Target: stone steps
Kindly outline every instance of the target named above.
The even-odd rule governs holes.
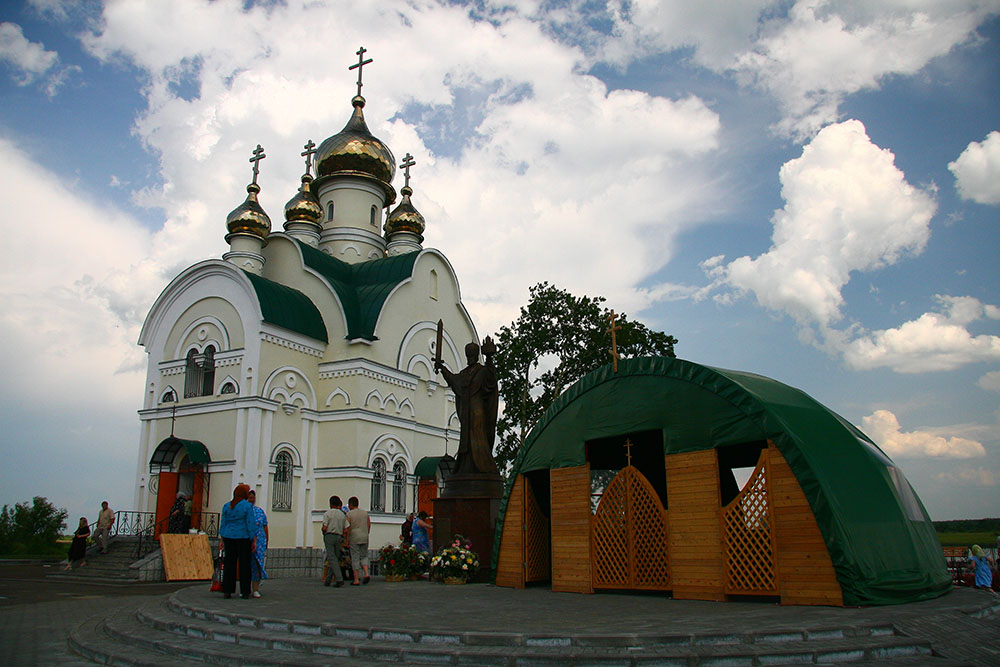
[[[933,657],[929,643],[901,636],[891,626],[877,625],[792,632],[713,634],[599,634],[584,628],[571,635],[539,635],[504,632],[431,633],[409,628],[354,627],[265,617],[253,614],[254,601],[232,600],[232,610],[223,612],[184,603],[174,595],[145,604],[135,611],[115,614],[102,621],[83,623],[69,639],[73,650],[95,662],[126,665],[211,663],[233,665],[369,665],[390,662],[410,664],[505,665],[676,665],[693,666],[860,663],[878,661],[882,667],[929,664],[947,667],[958,664]]]

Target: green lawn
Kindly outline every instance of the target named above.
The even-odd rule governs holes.
[[[985,548],[995,546],[995,542],[997,535],[995,532],[985,531],[979,532],[939,532],[938,536],[943,546],[964,546],[968,547],[977,544]]]

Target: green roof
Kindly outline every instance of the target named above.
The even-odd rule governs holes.
[[[347,324],[347,333],[345,337],[349,340],[360,339],[371,341],[377,340],[374,331],[383,306],[390,293],[401,283],[412,276],[413,267],[419,252],[415,252],[353,264],[337,259],[297,240],[306,266],[319,273],[337,295],[342,306]]]
[[[587,461],[585,443],[599,438],[653,430],[662,431],[664,455],[701,450],[771,439],[790,465],[810,505],[826,543],[847,605],[906,602],[935,597],[950,589],[950,581],[936,533],[923,506],[900,471],[872,441],[851,424],[799,390],[760,375],[708,367],[678,359],[660,357],[623,360],[616,375],[608,365],[585,376],[559,396],[528,435],[513,466],[498,520],[497,543],[510,489],[518,472],[583,465]]]
[[[249,272],[244,272],[250,280],[258,297],[264,321],[327,343],[328,335],[323,319],[318,309],[308,296],[299,291]]]
[[[190,463],[206,464],[211,461],[209,453],[205,445],[201,442],[196,440],[182,439],[171,435],[158,444],[150,460],[150,470],[167,467],[171,465],[177,453],[182,447],[186,450]]]

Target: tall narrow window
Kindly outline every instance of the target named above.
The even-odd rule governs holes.
[[[214,358],[215,350],[214,346],[210,345],[206,347],[202,360],[202,386],[200,395],[205,396],[210,396],[214,394],[215,371],[215,365]]]
[[[392,513],[405,514],[405,490],[406,470],[404,462],[397,462],[392,469],[394,474],[393,481],[392,506]]]
[[[372,204],[370,212],[370,222],[372,226],[377,226],[378,218],[379,216],[377,207]]]
[[[202,371],[202,367],[198,358],[200,356],[195,349],[191,349],[188,353],[186,358],[184,398],[199,396],[203,382]]]
[[[275,458],[275,465],[272,488],[272,502],[271,509],[279,511],[290,511],[292,507],[292,494],[293,464],[291,454],[282,450]]]
[[[377,456],[373,463],[373,474],[371,486],[371,498],[370,509],[374,512],[385,512],[385,506],[386,476],[387,469],[385,460]]]
[[[334,217],[334,202],[328,202],[327,211],[327,220],[332,221]]]
[[[437,272],[433,269],[431,269],[429,275],[429,295],[431,299],[438,300],[438,277]]]

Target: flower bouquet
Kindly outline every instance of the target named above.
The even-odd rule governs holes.
[[[382,569],[387,581],[401,581],[407,578],[418,576],[427,570],[428,556],[412,546],[386,545],[379,550],[379,558],[382,565]]]
[[[430,568],[432,577],[439,580],[443,580],[447,583],[464,583],[475,573],[479,566],[478,555],[471,550],[471,543],[460,535],[456,535],[451,545],[444,547],[431,559]]]

